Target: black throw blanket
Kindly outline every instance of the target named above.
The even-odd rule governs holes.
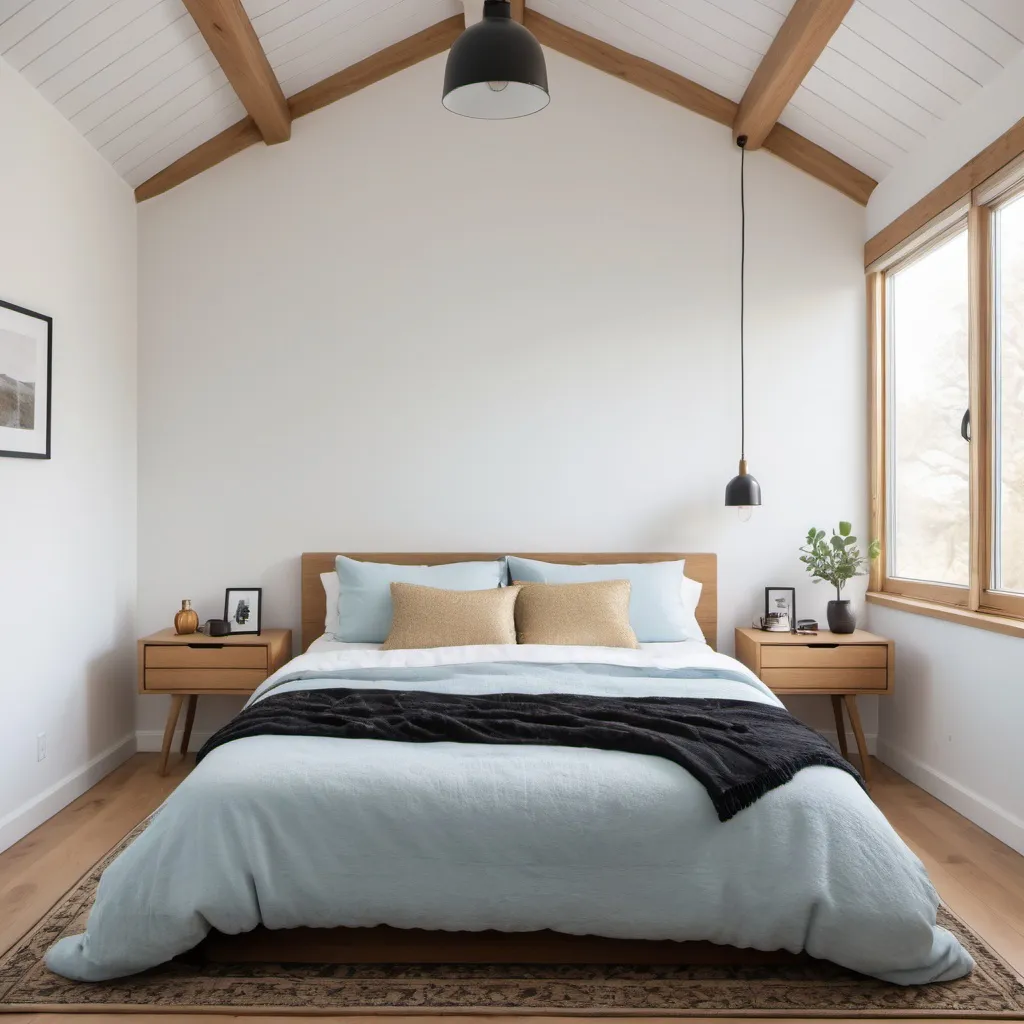
[[[820,765],[838,768],[860,781],[859,773],[820,736],[782,708],[753,702],[701,698],[623,697],[559,694],[532,695],[512,693],[465,695],[370,689],[324,689],[269,696],[243,711],[206,741],[197,756],[197,764],[215,748],[234,740],[260,735],[314,736],[426,743],[446,741],[483,744],[522,744],[593,748],[659,756],[682,766],[704,786],[722,822],[728,820],[772,789],[784,784],[805,766]]]

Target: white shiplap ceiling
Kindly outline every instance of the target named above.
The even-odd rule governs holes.
[[[135,186],[246,115],[181,0],[0,0],[0,52]],[[1024,0],[858,0],[781,117],[781,122],[878,180],[1024,48]],[[528,0],[528,6],[587,34],[662,65],[738,102],[754,71],[791,8],[794,0]],[[462,10],[458,0],[242,0],[286,97],[397,41]]]

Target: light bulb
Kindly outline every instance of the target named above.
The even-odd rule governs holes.
[[[488,81],[487,84],[489,89],[494,92],[500,92],[505,90],[509,84],[508,81]]]
[[[753,511],[753,506],[737,506],[737,513],[739,521],[744,523],[750,521]]]

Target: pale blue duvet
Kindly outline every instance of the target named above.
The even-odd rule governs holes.
[[[85,934],[62,939],[46,955],[50,969],[75,980],[101,980],[141,971],[196,946],[212,926],[231,934],[263,924],[271,928],[391,925],[432,929],[525,931],[545,929],[628,938],[704,940],[760,949],[801,950],[888,981],[913,984],[957,978],[973,968],[971,958],[950,933],[936,925],[937,896],[922,866],[851,776],[832,768],[810,767],[726,823],[720,822],[705,791],[685,769],[658,757],[563,747],[424,744],[306,737],[253,737],[216,748],[165,802],[143,834],[104,872]],[[544,692],[717,697],[777,703],[777,699],[739,663],[689,642],[670,652],[521,646],[306,654],[292,662],[253,695],[332,686],[415,689],[443,692]]]

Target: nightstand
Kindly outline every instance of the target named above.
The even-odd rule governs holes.
[[[841,750],[844,757],[848,756],[843,710],[845,706],[855,738],[865,782],[870,786],[870,771],[867,749],[856,700],[858,694],[888,694],[894,686],[894,641],[860,630],[850,634],[835,634],[822,630],[815,635],[802,635],[785,632],[769,632],[748,628],[737,628],[735,632],[736,658],[749,668],[777,694],[821,694],[830,696]]]
[[[265,629],[259,635],[245,634],[212,638],[200,633],[177,635],[171,627],[138,640],[139,670],[139,692],[169,694],[172,698],[163,738],[160,774],[166,774],[170,748],[182,705],[188,696],[188,701],[181,750],[183,756],[187,751],[199,695],[209,694],[250,695],[257,686],[291,659],[292,646],[291,631],[287,629]]]

